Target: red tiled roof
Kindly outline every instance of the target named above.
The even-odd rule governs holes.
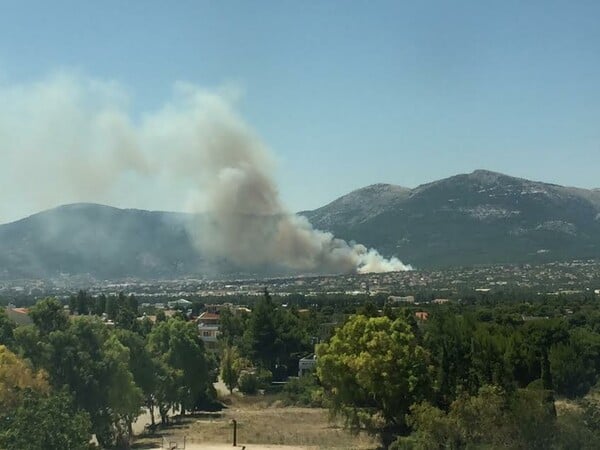
[[[219,320],[220,317],[219,314],[212,313],[208,312],[204,312],[197,318],[200,320]]]
[[[426,320],[428,319],[429,313],[425,311],[417,311],[419,312],[415,312],[416,319],[417,318],[421,320]]]

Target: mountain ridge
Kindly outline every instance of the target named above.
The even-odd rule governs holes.
[[[355,215],[361,208],[353,207],[355,214],[349,222],[344,215],[346,211],[336,209],[340,204],[335,201],[323,207],[302,213],[318,228],[322,228],[348,240],[356,240],[379,249],[385,255],[395,254],[407,262],[421,267],[512,262],[532,262],[579,257],[600,257],[600,191],[564,186],[519,178],[486,170],[478,170],[467,174],[460,174],[421,185],[403,192],[401,197],[392,198],[386,205],[379,204],[378,214],[367,217]],[[359,190],[348,193],[345,197],[358,199]],[[363,196],[360,201],[370,201]]]
[[[418,268],[427,268],[457,265],[534,262],[581,258],[600,258],[600,189],[586,189],[528,180],[486,170],[477,170],[468,174],[461,174],[424,184],[411,189],[394,184],[378,183],[352,191],[315,210],[300,212],[317,228],[334,233],[337,237],[374,247],[387,256],[393,255]],[[161,278],[203,274],[208,276],[238,270],[235,265],[204,255],[198,251],[190,234],[190,228],[202,233],[200,216],[178,212],[150,211],[133,208],[120,208],[92,203],[75,203],[46,210],[0,226],[0,278],[46,278],[70,274],[88,274],[97,278]]]

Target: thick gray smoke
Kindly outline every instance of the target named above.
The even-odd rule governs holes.
[[[206,91],[187,84],[177,84],[171,101],[156,111],[147,114],[135,121],[127,111],[127,98],[117,85],[60,74],[40,83],[0,88],[0,147],[10,154],[4,160],[33,183],[28,195],[19,194],[26,202],[35,197],[38,208],[68,201],[103,201],[112,204],[125,190],[143,192],[142,198],[148,198],[154,191],[145,187],[153,183],[157,192],[165,185],[182,192],[180,204],[174,204],[172,210],[184,205],[187,211],[208,213],[208,227],[199,232],[191,230],[199,249],[213,255],[226,258],[242,266],[277,265],[300,271],[357,272],[385,272],[411,269],[395,258],[385,259],[376,250],[337,239],[331,234],[314,229],[306,218],[290,213],[281,203],[273,177],[274,163],[264,144],[234,111],[231,95],[227,92]],[[6,175],[4,183],[16,182],[15,176]]]

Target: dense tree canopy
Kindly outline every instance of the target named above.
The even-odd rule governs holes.
[[[466,293],[459,303],[394,306],[383,296],[303,295],[248,297],[250,309],[220,308],[221,336],[217,353],[207,352],[195,322],[181,311],[170,317],[157,309],[143,318],[136,298],[130,295],[91,295],[82,290],[69,299],[71,313],[56,299],[43,299],[30,309],[33,325],[16,325],[0,309],[0,448],[15,449],[31,434],[31,448],[82,448],[93,432],[103,447],[128,448],[131,442],[131,425],[144,406],[150,409],[152,425],[156,407],[164,424],[172,411],[186,412],[212,406],[217,368],[230,391],[235,387],[249,395],[272,390],[271,379],[289,381],[281,392],[285,404],[328,405],[354,430],[365,430],[396,438],[398,448],[600,448],[600,395],[597,390],[600,377],[600,317],[595,300],[584,296],[542,296],[518,300],[513,292],[489,295]],[[288,376],[297,374],[298,359],[310,353],[318,341],[316,376],[290,381]],[[433,292],[421,291],[415,295],[422,300],[436,298]],[[194,299],[192,311],[199,313],[207,302]],[[49,438],[52,429],[59,430],[62,437]],[[31,420],[41,424],[37,431],[30,427]],[[148,319],[156,312],[156,322]]]
[[[164,386],[171,386],[171,395],[166,397],[173,403],[177,403],[183,410],[194,410],[199,406],[206,403],[212,395],[212,382],[214,378],[213,369],[214,363],[205,352],[204,345],[198,334],[196,326],[192,323],[183,321],[177,317],[164,322],[158,323],[152,330],[148,337],[148,343],[151,354],[160,361],[165,369],[164,375]]]
[[[14,335],[15,323],[9,319],[4,309],[0,307],[0,344],[8,345],[12,343]]]
[[[369,318],[361,315],[356,315],[348,320],[336,333],[329,343],[321,345],[318,350],[318,376],[333,402],[334,410],[342,414],[353,428],[365,427],[369,429],[386,428],[402,429],[405,425],[405,416],[412,404],[426,398],[430,388],[429,371],[429,356],[426,350],[418,344],[409,324],[401,318],[392,321],[386,317]]]
[[[21,402],[23,394],[27,390],[41,394],[48,392],[50,388],[45,373],[41,371],[36,372],[25,362],[3,345],[0,345],[0,411],[9,411],[13,409]]]
[[[36,379],[40,386],[45,386],[44,397],[28,398],[28,405],[39,404],[41,410],[69,413],[73,418],[73,430],[85,431],[85,443],[93,432],[102,447],[130,448],[132,435],[132,423],[138,416],[143,405],[151,408],[152,420],[155,405],[159,407],[163,421],[167,421],[166,412],[176,405],[183,411],[207,404],[214,396],[212,385],[214,362],[206,353],[195,324],[177,319],[165,320],[154,327],[145,320],[137,320],[137,301],[131,296],[116,297],[117,326],[112,326],[93,316],[94,300],[82,290],[73,300],[76,312],[83,314],[69,318],[62,305],[56,299],[44,299],[30,309],[34,325],[6,328],[12,347],[27,360],[20,359],[4,347],[0,347],[0,380],[4,379],[9,389],[4,390],[5,403],[11,405],[12,411],[11,433],[26,433],[26,428],[20,426],[18,420],[33,417],[20,407],[25,398],[9,394],[35,388]],[[9,438],[18,443],[21,435],[11,434]]]
[[[8,418],[4,420],[3,426],[0,430],[0,447],[7,450],[65,450],[89,450],[90,430],[90,423],[89,416],[85,413],[76,409],[69,395],[63,392],[48,395],[27,391],[24,395],[23,401],[13,410]]]
[[[277,380],[285,379],[288,375],[297,373],[297,362],[299,357],[310,350],[309,341],[306,331],[302,328],[298,317],[275,303],[269,293],[265,291],[265,295],[259,299],[247,320],[241,346],[259,366],[272,372]]]

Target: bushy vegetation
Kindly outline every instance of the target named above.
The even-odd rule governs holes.
[[[215,395],[213,386],[215,362],[206,352],[195,325],[180,318],[172,318],[154,325],[148,324],[142,326],[137,318],[136,303],[121,296],[117,304],[117,326],[110,326],[93,316],[69,317],[56,299],[47,299],[39,302],[29,311],[34,325],[13,327],[1,309],[0,316],[0,329],[4,346],[0,346],[0,407],[0,448],[41,449],[87,448],[90,437],[94,433],[102,448],[129,448],[132,438],[132,423],[139,415],[143,406],[150,408],[154,425],[154,408],[158,408],[163,424],[169,421],[168,411],[175,409],[182,413],[201,408],[213,401]]]
[[[257,393],[260,385],[258,377],[254,372],[245,372],[240,375],[238,385],[239,383],[239,390],[243,393],[249,395],[253,395]]]
[[[417,323],[407,310],[385,307],[381,313],[366,305],[359,315],[350,316],[329,341],[319,347],[317,373],[334,413],[344,418],[350,428],[379,434],[386,445],[397,438],[392,448],[438,449],[483,448],[599,448],[600,436],[595,430],[594,417],[600,417],[598,404],[589,400],[592,388],[598,383],[600,374],[600,357],[598,317],[595,306],[584,299],[569,302],[564,298],[545,303],[520,303],[491,304],[483,302],[429,307],[429,320]],[[556,413],[555,399],[564,399],[572,406]],[[525,307],[528,316],[516,314]],[[548,315],[538,315],[540,309]]]
[[[324,406],[323,391],[316,377],[310,373],[299,378],[291,378],[283,387],[280,397],[284,405],[291,406],[299,406],[320,407]]]
[[[140,318],[136,299],[124,296],[92,297],[83,292],[69,300],[78,316],[68,316],[61,303],[51,298],[41,301],[29,310],[33,325],[15,325],[0,311],[0,448],[18,448],[27,438],[31,448],[86,448],[90,435],[95,434],[102,448],[128,448],[132,440],[132,424],[144,406],[165,425],[172,410],[183,413],[212,407],[216,397],[213,385],[218,369],[227,389],[249,395],[272,391],[272,381],[288,381],[274,398],[286,405],[328,407],[353,431],[378,434],[383,445],[413,449],[464,448],[600,448],[600,395],[596,391],[600,378],[600,317],[595,298],[584,295],[542,297],[526,292],[470,296],[441,306],[432,304],[398,307],[385,303],[385,298],[314,297],[309,304],[304,296],[289,296],[286,305],[267,294],[252,301],[252,312],[235,314],[225,307],[221,312],[221,346],[217,356],[205,351],[196,326],[183,312],[157,318],[156,323]],[[298,378],[298,359],[314,350],[317,341],[317,372]],[[66,427],[59,440],[51,440],[49,433]],[[96,314],[111,316],[111,322],[102,321]],[[31,429],[32,420],[43,425]],[[415,311],[428,313],[416,319]]]

